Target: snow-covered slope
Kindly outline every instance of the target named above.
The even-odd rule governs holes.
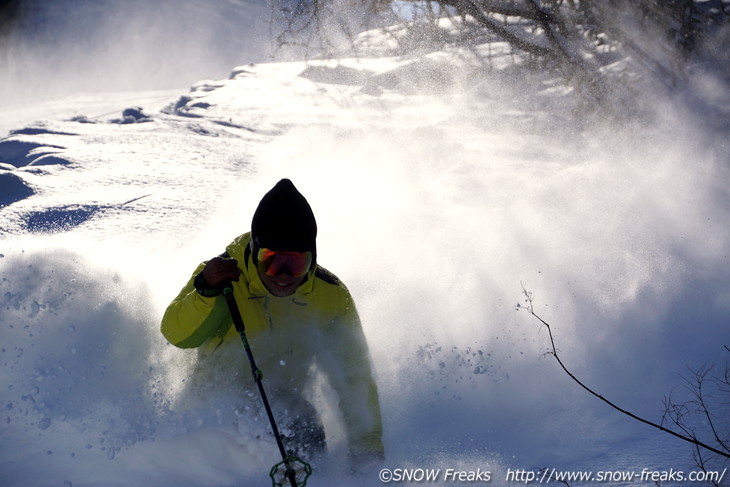
[[[318,64],[290,63],[247,65],[235,69],[230,79],[201,81],[188,93],[108,116],[44,120],[19,129],[0,141],[0,350],[2,405],[0,473],[3,486],[121,486],[264,485],[277,454],[270,441],[255,438],[257,427],[235,413],[247,399],[226,387],[226,376],[212,373],[220,392],[196,408],[188,408],[184,383],[192,355],[165,344],[157,329],[162,311],[200,261],[217,254],[248,225],[258,199],[281,177],[290,177],[309,200],[319,221],[319,260],[347,283],[360,308],[381,391],[387,455],[385,466],[493,471],[492,484],[506,484],[508,469],[691,469],[690,448],[623,417],[576,388],[545,353],[549,344],[537,321],[514,307],[523,302],[522,286],[533,292],[538,313],[552,323],[564,360],[585,380],[626,408],[659,420],[662,398],[682,383],[679,374],[727,356],[721,345],[730,343],[727,315],[730,308],[727,147],[720,134],[704,130],[689,108],[667,104],[655,121],[600,129],[572,126],[567,120],[569,98],[547,88],[501,76],[481,78],[477,85],[455,75],[463,58],[441,54],[425,59],[377,58]],[[326,417],[334,460],[315,472],[310,485],[342,485],[344,476],[336,416],[329,407]],[[349,481],[359,485],[380,485],[376,470]]]
[[[8,31],[0,33],[0,137],[15,127],[10,124],[13,119],[28,123],[40,118],[69,118],[78,106],[85,106],[84,113],[89,116],[104,114],[123,107],[119,103],[129,102],[129,92],[133,90],[138,104],[169,95],[158,91],[174,89],[180,92],[199,79],[225,77],[233,66],[246,62],[268,60],[272,47],[269,37],[270,8],[264,0],[158,0],[151,2],[140,0],[13,0],[10,4],[19,4],[16,22],[8,22]],[[0,14],[9,16],[5,6]],[[141,94],[154,90],[158,93]]]

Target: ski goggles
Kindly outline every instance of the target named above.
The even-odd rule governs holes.
[[[276,251],[265,248],[260,248],[257,254],[257,264],[264,273],[269,276],[273,276],[281,274],[286,274],[292,277],[298,278],[306,274],[312,266],[313,254],[311,251],[302,252]]]

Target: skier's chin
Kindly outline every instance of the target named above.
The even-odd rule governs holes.
[[[281,278],[275,276],[271,277],[267,275],[264,280],[264,284],[271,294],[277,297],[286,297],[293,294],[303,279]]]

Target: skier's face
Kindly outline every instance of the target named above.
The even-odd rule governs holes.
[[[294,293],[296,289],[303,281],[312,264],[313,257],[312,252],[282,251],[276,251],[265,248],[260,248],[257,253],[257,273],[266,287],[274,296],[285,297]]]
[[[306,274],[299,277],[293,277],[285,273],[277,274],[271,276],[264,272],[259,265],[257,269],[258,274],[268,291],[273,295],[279,297],[286,297],[292,295],[300,284],[305,280]]]

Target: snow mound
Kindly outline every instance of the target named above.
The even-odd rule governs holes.
[[[33,195],[34,193],[33,189],[20,177],[9,172],[0,172],[0,208],[4,207]]]
[[[62,146],[27,140],[19,136],[12,136],[0,141],[0,162],[6,163],[16,167],[21,167],[33,164],[37,160],[44,156],[55,153],[66,148]]]
[[[351,67],[340,65],[334,67],[330,67],[325,65],[308,65],[305,69],[299,76],[316,82],[323,83],[350,85],[363,85],[371,74],[369,71],[357,69]]]

